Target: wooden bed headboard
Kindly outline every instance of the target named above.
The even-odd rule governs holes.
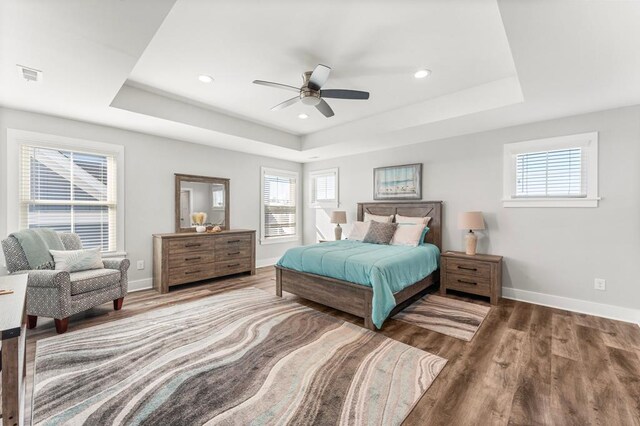
[[[424,217],[428,216],[432,218],[428,225],[429,231],[425,238],[425,242],[433,244],[437,246],[442,252],[442,201],[418,201],[414,202],[369,202],[357,204],[357,220],[362,222],[365,212],[375,215],[393,215],[398,214],[411,217]]]

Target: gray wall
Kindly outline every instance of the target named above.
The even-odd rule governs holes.
[[[339,166],[340,188],[340,209],[347,210],[349,222],[355,220],[356,202],[372,200],[372,171],[373,167],[423,162],[423,200],[444,200],[444,249],[462,249],[464,232],[457,229],[457,216],[460,211],[483,210],[488,229],[480,236],[479,251],[505,256],[504,287],[630,308],[640,309],[640,285],[636,267],[640,257],[640,108],[636,106],[553,120],[442,140],[307,164],[304,168],[305,178],[310,171]],[[502,208],[502,166],[503,144],[520,141],[586,132],[599,131],[599,194],[602,198],[598,208]],[[327,211],[309,208],[309,187],[305,184],[304,243],[313,243],[319,234],[332,238],[333,226],[328,223]],[[595,277],[607,279],[607,290],[603,292],[592,289]]]
[[[230,178],[230,197],[231,227],[259,230],[260,194],[260,166],[279,168],[300,172],[302,166],[298,163],[257,156],[102,126],[44,115],[9,109],[0,109],[0,236],[5,237],[8,232],[6,213],[8,208],[16,208],[16,206],[7,206],[7,185],[17,185],[17,182],[6,182],[6,162],[18,160],[6,158],[7,128],[38,132],[122,145],[125,149],[125,248],[132,263],[130,280],[150,278],[152,274],[152,234],[174,232],[174,173],[181,173]],[[257,262],[267,262],[279,256],[294,243],[257,246]],[[145,270],[137,271],[134,264],[138,260],[145,260]],[[0,258],[0,264],[4,265],[4,259]]]

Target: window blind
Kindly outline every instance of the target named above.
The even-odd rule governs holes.
[[[586,197],[586,178],[583,166],[583,153],[581,148],[566,149],[540,152],[524,153],[516,155],[516,197]]]
[[[314,176],[313,191],[313,200],[316,202],[327,202],[336,201],[336,177],[334,173]]]
[[[82,152],[26,145],[22,145],[20,157],[20,229],[48,227],[58,231],[78,233],[85,248],[100,247],[103,252],[116,250],[116,229],[117,189],[116,159],[115,155]]]
[[[297,210],[296,201],[297,187],[296,177],[284,174],[280,175],[270,172],[265,172],[263,180],[264,184],[263,191],[264,215],[263,221],[264,233],[264,238],[270,238],[296,235],[296,227]]]

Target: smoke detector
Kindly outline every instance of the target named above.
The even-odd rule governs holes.
[[[41,82],[43,77],[43,71],[17,64],[18,72],[19,76],[23,78],[28,82]]]

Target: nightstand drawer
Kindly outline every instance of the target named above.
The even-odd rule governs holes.
[[[486,295],[490,294],[491,288],[491,281],[490,279],[477,276],[473,277],[466,275],[454,273],[447,273],[446,278],[446,288],[454,289],[482,295]]]
[[[446,270],[448,273],[465,275],[473,277],[483,278],[487,281],[490,281],[491,275],[491,266],[489,263],[460,259],[448,258],[446,261]]]

